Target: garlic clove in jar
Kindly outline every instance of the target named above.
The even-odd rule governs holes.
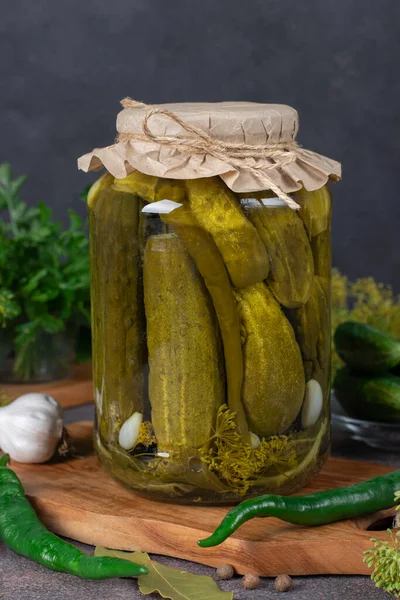
[[[121,447],[128,451],[133,449],[135,447],[137,440],[139,436],[140,427],[143,419],[143,415],[139,412],[134,412],[123,424],[120,430],[119,435],[119,443]]]
[[[253,449],[255,449],[260,445],[261,441],[258,435],[250,431],[249,433],[250,435],[250,440],[252,448]]]
[[[144,207],[141,211],[143,213],[152,214],[156,213],[157,214],[168,214],[177,208],[183,205],[182,204],[168,199],[164,199],[159,201],[153,202],[146,205]]]
[[[316,423],[321,413],[323,405],[323,394],[322,389],[318,381],[311,379],[306,383],[306,391],[301,415],[302,425],[304,429]]]
[[[41,463],[50,459],[54,454],[61,439],[63,430],[63,409],[53,397],[40,393],[29,393],[18,398],[10,404],[0,408],[0,447],[2,451],[8,453],[14,461],[26,463]]]

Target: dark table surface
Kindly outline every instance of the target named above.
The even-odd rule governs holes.
[[[138,591],[136,580],[123,579],[102,581],[87,581],[65,574],[52,572],[24,558],[17,556],[0,542],[0,599],[5,600],[134,600],[145,597]],[[283,597],[295,600],[349,600],[363,598],[370,600],[389,598],[388,594],[376,588],[368,577],[354,576],[319,576],[317,577],[295,577],[292,590]],[[362,443],[346,439],[341,432],[334,430],[333,455],[384,463],[395,467],[400,465],[400,454],[391,454],[370,448]],[[240,576],[219,584],[222,590],[229,591],[233,590],[235,600],[250,600],[273,599],[279,597],[279,593],[275,591],[273,579],[262,579],[260,587],[251,591],[243,589]],[[160,562],[201,575],[215,576],[215,569],[181,560],[164,557],[154,556]],[[89,406],[66,411],[66,423],[92,418],[93,407]],[[87,552],[92,552],[91,546],[78,545]],[[161,598],[156,594],[146,597],[150,600]]]

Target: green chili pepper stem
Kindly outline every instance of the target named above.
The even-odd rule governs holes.
[[[20,480],[12,470],[6,467],[8,455],[4,455],[0,460],[0,537],[10,549],[19,554],[55,571],[65,572],[88,579],[104,579],[116,577],[135,577],[149,573],[146,567],[117,558],[88,556],[72,545],[62,540],[46,529],[38,519],[35,512],[26,498]]]
[[[400,487],[400,469],[385,475],[381,476],[347,487],[323,491],[308,495],[287,497],[272,495],[267,495],[243,502],[229,512],[211,536],[198,542],[201,547],[209,547],[218,545],[224,541],[242,524],[255,517],[276,517],[293,524],[308,526],[324,525],[332,522],[356,517],[390,508],[394,505],[394,494]]]

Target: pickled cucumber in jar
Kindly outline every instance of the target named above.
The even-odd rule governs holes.
[[[90,230],[92,321],[94,382],[97,417],[103,442],[117,443],[120,426],[135,412],[143,413],[145,400],[145,368],[147,361],[147,350],[145,338],[145,322],[139,240],[139,217],[140,201],[137,196],[116,191],[110,174],[104,174],[92,187],[88,196]]]
[[[327,184],[319,189],[313,191],[309,191],[304,188],[295,193],[295,199],[300,205],[299,215],[303,222],[310,239],[315,237],[326,231],[330,227],[331,205],[331,195]]]
[[[257,231],[245,216],[236,197],[218,177],[189,180],[186,183],[188,200],[193,214],[202,227],[211,235],[222,257],[234,288],[242,288],[264,280],[267,276],[269,271],[269,260],[267,252]]]
[[[275,298],[264,282],[235,292],[239,314],[241,318],[244,366],[243,401],[247,416],[250,430],[260,437],[267,437],[283,433],[292,425],[299,413],[304,398],[305,386],[305,377],[301,354],[293,329]]]
[[[331,206],[332,204],[331,195],[327,184],[320,189],[310,192],[304,189],[296,192],[295,197],[301,207],[298,213],[303,222],[309,237],[313,256],[315,274],[320,277],[320,282],[324,285],[325,293],[330,296],[331,249]]]
[[[270,271],[267,279],[269,287],[280,304],[287,308],[294,308],[305,304],[310,296],[314,275],[314,266],[311,246],[302,222],[295,211],[285,205],[277,198],[262,200],[251,198],[242,202],[246,215],[256,229],[265,246],[270,262]]]
[[[147,326],[147,340],[149,355],[149,397],[151,408],[151,418],[158,446],[158,451],[171,455],[190,449],[195,453],[195,449],[204,444],[211,436],[218,408],[225,400],[225,383],[220,335],[213,306],[205,285],[192,259],[178,236],[174,234],[163,234],[151,237],[147,242],[144,255],[144,289]]]
[[[316,276],[314,279],[313,285],[309,299],[306,304],[296,309],[288,310],[287,313],[289,319],[293,326],[297,340],[299,344],[303,358],[306,371],[306,379],[316,378],[320,379],[321,375],[318,375],[321,369],[326,375],[330,368],[330,312],[329,301],[323,281],[320,277]]]

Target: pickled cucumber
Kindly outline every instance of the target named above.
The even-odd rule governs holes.
[[[203,178],[186,181],[187,193],[192,213],[199,223],[212,237],[221,255],[234,287],[242,288],[264,280],[268,276],[269,264],[267,252],[256,230],[244,215],[236,198],[218,176],[211,178]]]
[[[316,379],[323,385],[320,370],[325,374],[329,371],[330,365],[330,323],[329,300],[325,290],[324,281],[316,275],[314,281],[309,300],[306,304],[299,308],[286,311],[288,317],[294,328],[296,337],[299,344],[304,361],[308,380],[312,377]],[[326,388],[325,384],[322,389]]]
[[[314,270],[315,274],[325,279],[329,279],[331,271],[331,237],[330,226],[327,230],[312,238],[311,245],[314,261]]]
[[[139,200],[136,196],[116,191],[113,186],[113,178],[106,173],[92,186],[88,198],[90,229],[92,320],[94,378],[97,416],[103,441],[116,443],[119,429],[123,422],[135,412],[143,412],[144,392],[144,370],[147,359],[145,336],[145,326],[138,233],[139,213]]]
[[[299,203],[301,207],[298,213],[304,224],[310,238],[312,238],[322,233],[328,229],[330,223],[331,207],[331,195],[327,184],[315,191],[308,191],[304,188],[295,193],[295,201]]]
[[[270,270],[268,278],[268,284],[278,302],[288,308],[298,307],[306,303],[310,295],[314,274],[313,256],[308,238],[302,222],[295,211],[285,206],[265,206],[255,199],[245,207],[245,214],[255,227],[265,245],[270,261]]]
[[[124,192],[137,195],[147,202],[153,202],[155,198],[156,188],[158,181],[157,177],[144,174],[138,171],[135,171],[123,179],[114,179],[114,186],[117,191]]]
[[[320,284],[322,285],[325,295],[330,303],[331,291],[331,229],[329,225],[327,230],[323,232],[311,239],[311,245],[314,261],[314,271],[316,276],[318,276]]]
[[[305,375],[300,351],[292,327],[272,294],[264,283],[258,283],[253,286],[236,291],[235,295],[242,324],[244,366],[244,379],[242,396],[250,430],[262,438],[283,433],[295,421],[303,402],[305,390]]]
[[[148,203],[158,200],[167,199],[177,202],[182,202],[185,198],[185,182],[180,180],[161,178],[144,174],[138,171],[135,171],[123,179],[115,179],[114,184],[116,190],[129,193],[135,194],[139,196]]]
[[[156,187],[154,200],[158,201],[167,199],[179,203],[184,203],[186,196],[185,182],[183,180],[165,179],[159,178]]]
[[[193,261],[178,236],[174,234],[163,234],[149,238],[144,255],[144,288],[150,373],[149,378],[149,393],[154,431],[158,442],[158,451],[172,453],[195,448],[205,443],[211,436],[218,408],[225,400],[225,379],[221,367],[222,350],[214,310],[206,288]]]
[[[211,236],[198,223],[187,205],[176,209],[167,215],[162,215],[163,221],[177,232],[194,261],[203,279],[212,299],[222,336],[224,350],[225,366],[227,381],[227,401],[231,410],[236,413],[236,421],[238,430],[244,441],[248,441],[248,428],[245,414],[241,399],[241,394],[243,378],[243,367],[240,328],[240,324],[232,289],[224,263],[218,250]]]

